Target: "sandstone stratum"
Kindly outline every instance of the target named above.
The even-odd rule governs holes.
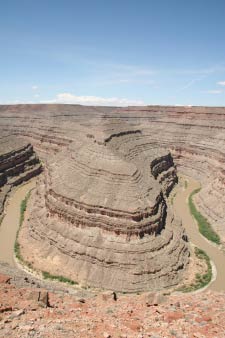
[[[25,140],[15,136],[7,133],[1,132],[0,141],[0,216],[3,211],[3,209],[6,198],[13,187],[20,185],[22,183],[27,181],[41,172],[41,165],[39,160],[33,149],[33,146]]]
[[[88,134],[70,144],[68,148],[48,160],[45,173],[38,183],[38,187],[30,202],[29,223],[21,232],[20,241],[23,245],[22,254],[26,261],[30,262],[39,270],[49,270],[55,275],[61,274],[83,285],[99,288],[130,292],[162,288],[174,285],[178,283],[188,262],[189,253],[185,239],[184,230],[179,221],[175,219],[173,214],[167,202],[167,196],[177,180],[176,170],[170,153],[159,149],[143,140],[141,131],[127,126],[120,128],[121,123],[101,126],[102,130],[96,136]]]
[[[76,105],[17,105],[0,107],[1,144],[6,137],[12,137],[15,149],[11,148],[3,153],[7,155],[19,148],[30,147],[43,162],[43,173],[39,176],[36,189],[29,200],[28,219],[21,230],[19,238],[22,256],[37,270],[48,271],[56,275],[63,275],[85,286],[131,292],[162,289],[178,284],[184,277],[189,261],[189,249],[183,225],[174,215],[168,198],[178,180],[177,171],[197,179],[201,182],[202,188],[195,201],[199,209],[207,218],[224,242],[225,228],[224,190],[225,176],[225,108],[189,107],[169,107],[155,106],[122,108],[104,107],[87,107]],[[1,189],[6,189],[7,183],[3,180]],[[18,138],[24,142],[25,146],[19,146]]]

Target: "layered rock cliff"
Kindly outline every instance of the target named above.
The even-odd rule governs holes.
[[[118,125],[111,126],[107,124],[92,136],[88,135],[71,143],[66,152],[63,151],[48,161],[44,178],[40,179],[36,194],[32,197],[29,222],[21,233],[20,239],[23,257],[34,265],[37,269],[50,271],[54,274],[62,274],[84,285],[100,288],[131,292],[142,291],[148,289],[154,290],[171,286],[177,284],[181,280],[189,259],[189,250],[185,241],[184,230],[179,221],[175,220],[167,202],[169,192],[177,181],[176,169],[170,153],[155,147],[146,142],[141,133],[128,126],[122,128]]]
[[[59,266],[74,266],[67,253],[71,251],[71,225],[74,232],[81,231],[73,235],[81,244],[81,257],[85,257],[88,251],[90,261],[95,257],[96,245],[89,250],[86,242],[89,235],[93,240],[92,230],[100,228],[97,218],[101,219],[101,231],[109,241],[110,236],[119,236],[127,246],[134,240],[146,240],[147,236],[154,238],[155,246],[167,247],[168,239],[163,239],[167,232],[167,224],[169,217],[173,218],[167,204],[166,199],[177,179],[173,161],[177,164],[178,171],[198,179],[201,183],[202,189],[195,199],[198,208],[205,215],[224,241],[225,237],[224,185],[225,181],[225,164],[224,160],[225,150],[225,108],[197,107],[166,107],[158,106],[119,108],[99,107],[87,107],[75,105],[19,105],[19,106],[0,106],[0,125],[1,131],[11,135],[19,136],[33,145],[35,150],[44,162],[46,170],[45,177],[41,178],[38,192],[32,203],[36,203],[31,216],[32,221],[30,225],[31,233],[37,242],[41,243],[42,256],[49,256],[45,266],[55,263],[55,271],[60,271]],[[106,193],[105,186],[109,185],[112,193],[123,196],[128,200],[128,208],[125,212],[122,196],[117,205],[112,204],[109,196],[104,200],[102,196]],[[61,237],[66,238],[62,248],[58,248]],[[79,280],[87,280],[85,273],[81,272]],[[85,191],[90,193],[91,203],[87,203],[87,195]],[[121,127],[119,131],[115,131],[118,121]],[[50,245],[45,248],[44,240],[49,241]],[[101,254],[106,258],[109,251],[105,251]],[[100,148],[104,157],[98,157]],[[77,196],[72,194],[76,185]],[[83,260],[79,266],[86,268]],[[77,249],[71,254],[77,257]],[[35,255],[41,250],[36,247]],[[120,170],[115,168],[125,168],[125,172]],[[119,222],[113,222],[113,218],[117,218]],[[139,209],[133,208],[136,202]],[[107,166],[114,168],[111,172]],[[113,179],[116,183],[110,185]],[[35,227],[40,230],[35,233]],[[149,204],[146,202],[150,195]],[[148,184],[152,189],[148,191]],[[166,215],[164,222],[162,215]],[[97,244],[100,237],[96,237]],[[172,234],[173,240],[177,237]],[[75,227],[78,221],[80,225]],[[176,238],[182,238],[181,234]],[[131,196],[135,196],[133,201]]]
[[[34,153],[32,145],[21,139],[16,137],[2,134],[0,141],[0,215],[3,211],[3,207],[7,195],[13,187],[18,185],[28,180],[41,172],[41,165],[39,160],[36,154]]]

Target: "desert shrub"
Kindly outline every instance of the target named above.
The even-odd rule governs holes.
[[[70,279],[60,275],[53,275],[46,271],[42,271],[43,278],[46,279],[56,280],[60,282],[67,283],[71,285],[75,285],[78,284],[78,283]]]
[[[196,247],[195,248],[195,253],[196,257],[202,260],[205,260],[207,267],[207,272],[202,275],[198,273],[197,272],[195,276],[195,280],[192,284],[188,285],[184,285],[177,289],[177,291],[187,292],[191,292],[199,289],[204,287],[208,284],[209,284],[212,278],[212,267],[210,261],[210,259],[207,254],[203,250]]]

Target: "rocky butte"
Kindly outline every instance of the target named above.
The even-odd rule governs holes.
[[[177,284],[180,280],[187,264],[189,255],[187,244],[183,239],[184,230],[179,221],[175,219],[173,214],[167,202],[167,197],[177,181],[176,171],[171,154],[167,151],[160,149],[143,137],[141,131],[120,122],[101,126],[102,130],[94,134],[87,134],[72,142],[66,149],[49,159],[46,166],[45,174],[39,179],[37,192],[32,196],[29,217],[29,224],[21,231],[20,241],[23,245],[22,256],[39,270],[49,271],[53,274],[61,274],[84,285],[99,288],[130,292],[163,288]]]
[[[183,226],[175,216],[168,201],[168,197],[177,181],[177,170],[199,180],[203,187],[196,199],[197,207],[209,220],[224,242],[225,228],[224,190],[225,176],[225,108],[189,107],[169,107],[155,106],[122,108],[104,107],[87,107],[75,105],[17,105],[0,107],[1,144],[6,136],[14,139],[11,146],[4,153],[3,157],[10,158],[10,153],[26,148],[30,149],[30,157],[25,157],[22,176],[34,167],[40,168],[36,155],[42,159],[44,171],[38,178],[37,188],[29,200],[28,219],[20,233],[19,240],[23,257],[37,269],[66,276],[85,286],[132,292],[162,289],[178,284],[184,276],[189,262],[189,248]],[[7,175],[4,168],[1,172],[2,191],[7,190],[14,174]],[[19,146],[16,141],[18,137],[26,144]]]

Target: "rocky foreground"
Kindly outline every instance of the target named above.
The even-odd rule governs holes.
[[[114,294],[108,292],[97,294],[81,297],[78,294],[48,291],[35,285],[29,285],[29,278],[19,283],[9,276],[0,274],[0,337],[16,337],[20,338],[32,337],[49,338],[64,337],[71,338],[75,337],[118,338],[138,338],[193,337],[201,338],[206,337],[219,338],[225,337],[225,325],[224,321],[225,311],[225,294],[208,292],[188,295],[183,294],[171,295],[152,293],[146,293],[138,295]],[[28,285],[25,288],[24,283]]]
[[[149,293],[136,294],[151,284],[153,289],[166,287],[177,283],[188,264],[188,245],[179,221],[175,220],[166,198],[176,180],[176,164],[179,171],[200,181],[202,188],[195,201],[199,209],[219,234],[223,245],[225,240],[225,193],[225,108],[187,107],[133,107],[125,108],[87,107],[68,105],[18,105],[20,106],[0,106],[1,149],[0,156],[4,164],[0,171],[0,206],[2,210],[7,194],[14,185],[18,184],[41,171],[39,156],[44,164],[44,172],[40,177],[36,193],[32,195],[27,210],[33,210],[24,228],[29,230],[30,237],[22,236],[24,241],[23,256],[34,265],[41,261],[40,269],[51,270],[57,274],[71,269],[70,254],[80,267],[84,256],[84,273],[76,267],[78,281],[87,281],[86,285],[94,286],[101,282],[105,285],[112,286],[114,290],[125,289],[123,281],[131,281],[126,276],[126,262],[131,272],[134,263],[134,278],[128,288],[136,293],[131,294],[96,293],[87,289],[71,290],[32,280],[26,276],[16,277],[4,272],[0,279],[0,337],[141,337],[225,337],[224,313],[225,309],[225,294],[208,292],[186,295],[182,294],[168,295]],[[110,193],[119,192],[120,200],[102,199],[105,185],[110,186]],[[130,126],[127,130],[115,134],[113,124]],[[147,256],[136,243],[148,243]],[[26,251],[35,235],[39,245]],[[91,274],[94,259],[99,263],[94,266],[103,274]],[[118,279],[117,268],[123,266],[123,272],[119,276],[119,288],[115,289]],[[114,241],[115,236],[125,249],[122,253]],[[93,228],[101,230],[101,238],[92,233]],[[92,205],[97,215],[96,223],[89,220],[93,218]],[[130,249],[128,263],[126,260],[126,247]],[[77,242],[74,253],[70,240]],[[104,156],[99,158],[97,149],[101,149]],[[106,251],[95,251],[95,244]],[[109,267],[111,272],[108,276],[103,270]],[[4,147],[5,139],[14,140]],[[84,195],[89,186],[92,194]],[[135,251],[133,256],[131,243],[135,244]],[[44,255],[45,265],[38,255]],[[124,207],[124,200],[129,200],[128,204]],[[157,283],[152,283],[155,275]]]

